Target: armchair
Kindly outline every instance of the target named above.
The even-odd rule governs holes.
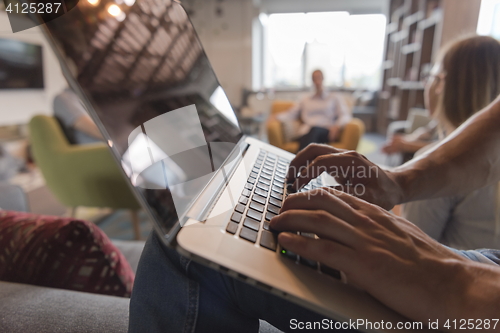
[[[330,143],[335,148],[350,150],[356,150],[359,142],[365,131],[365,127],[363,122],[357,118],[353,118],[343,129],[339,141]],[[295,141],[286,141],[282,123],[277,120],[270,120],[267,124],[267,131],[269,143],[275,146],[293,153],[297,152],[299,148],[299,143]],[[271,111],[271,115],[275,115],[288,110],[295,104],[291,101],[276,101],[272,103]]]
[[[83,145],[71,145],[65,136],[57,120],[53,117],[39,115],[32,118],[29,124],[30,138],[34,160],[44,176],[47,185],[61,203],[68,207],[75,208],[79,206],[96,207],[118,209],[130,209],[132,213],[132,222],[136,239],[140,239],[139,220],[136,213],[140,206],[122,175],[107,146],[103,143]]]

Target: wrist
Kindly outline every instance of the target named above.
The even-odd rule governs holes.
[[[455,270],[456,275],[453,280],[454,290],[453,297],[447,302],[450,309],[448,316],[452,319],[494,319],[499,319],[496,309],[500,303],[500,289],[498,286],[498,277],[500,273],[500,268],[495,265],[484,264],[469,260],[463,264]]]
[[[439,299],[442,303],[440,307],[446,310],[441,313],[439,317],[440,321],[444,323],[447,320],[473,318],[470,305],[475,302],[469,298],[469,292],[474,282],[474,273],[470,266],[473,262],[464,258],[459,260],[453,259],[444,260],[436,271],[440,273],[439,275],[445,277],[441,282],[436,300]]]
[[[410,183],[408,179],[409,175],[407,171],[403,170],[398,170],[396,169],[391,171],[386,171],[387,176],[390,178],[393,184],[393,188],[387,192],[391,194],[391,205],[395,206],[402,203],[407,202],[409,183]]]

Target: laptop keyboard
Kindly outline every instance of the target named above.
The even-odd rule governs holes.
[[[285,179],[290,161],[261,149],[251,173],[243,190],[226,229],[228,233],[235,235],[244,240],[257,244],[266,249],[273,251],[278,250],[277,234],[270,229],[269,222],[274,216],[278,215],[286,196],[285,185]],[[340,279],[340,272],[314,261],[303,258],[285,249],[280,249],[282,255],[287,258],[335,278]],[[320,178],[316,178],[300,190],[308,191],[322,186]],[[316,237],[315,234],[301,234],[307,237]]]
[[[261,150],[255,164],[239,199],[226,230],[228,233],[237,234],[241,238],[252,243],[256,243],[265,248],[273,251],[277,251],[277,244],[276,235],[269,230],[269,220],[278,214],[284,199],[286,173],[289,165],[289,161],[266,151]]]

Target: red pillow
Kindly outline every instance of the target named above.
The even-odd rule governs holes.
[[[126,259],[103,232],[91,222],[66,218],[28,214],[10,211],[0,211],[0,280],[21,283],[108,295],[129,297],[133,286],[134,274]]]

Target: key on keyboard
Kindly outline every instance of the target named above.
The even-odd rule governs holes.
[[[324,274],[340,280],[341,276],[340,271],[319,263],[315,261],[301,257],[291,251],[284,248],[281,250],[281,254],[285,257],[292,260],[297,263],[308,267],[318,271],[318,267],[320,272]],[[313,238],[317,237],[313,234],[309,233],[298,233],[303,236]]]
[[[240,223],[240,222],[242,218],[242,214],[238,212],[235,211],[232,215],[231,220],[232,221],[236,223]]]
[[[264,213],[264,210],[265,206],[254,201],[252,201],[250,205],[250,209],[251,208],[258,211],[262,213],[263,211]]]
[[[244,226],[253,230],[258,231],[260,228],[260,224],[259,222],[255,220],[250,218],[246,218],[243,224]]]
[[[263,230],[261,234],[261,236],[260,245],[269,249],[269,250],[276,251],[277,247],[277,239],[276,235],[269,231]]]
[[[254,243],[256,242],[258,233],[255,231],[245,227],[243,227],[240,233],[240,237]]]
[[[232,234],[235,234],[238,228],[238,224],[233,222],[230,222],[227,227],[226,230],[228,232]]]
[[[262,219],[262,213],[260,213],[252,209],[249,209],[246,215],[247,216],[258,221],[261,221]]]

